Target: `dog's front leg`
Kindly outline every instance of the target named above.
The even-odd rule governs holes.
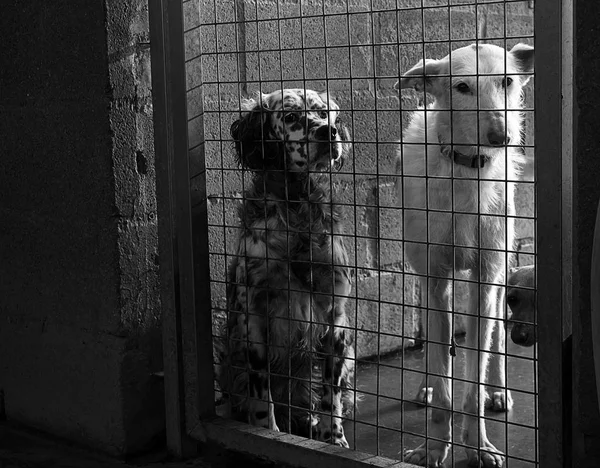
[[[490,359],[488,381],[488,394],[486,400],[486,408],[499,412],[508,411],[512,409],[513,405],[513,401],[511,393],[506,387],[506,337],[505,320],[499,320],[495,323],[492,341],[492,349],[493,353]],[[501,308],[501,312],[505,314],[504,303],[504,295],[503,288],[499,288],[501,296],[498,300]],[[503,314],[501,318],[506,319]]]
[[[268,373],[268,352],[265,337],[265,319],[261,316],[249,312],[245,317],[246,343],[250,368],[248,382],[249,389],[248,410],[248,420],[250,424],[263,427],[277,431],[279,431],[275,418],[274,405],[270,388],[270,381]]]
[[[342,275],[337,275],[332,315],[333,325],[329,327],[325,340],[325,357],[323,371],[323,395],[321,401],[321,412],[316,431],[318,439],[347,448],[349,445],[345,436],[342,421],[343,406],[342,399],[342,381],[352,375],[354,367],[354,349],[350,338],[345,307],[346,298],[350,292],[350,281]]]
[[[484,284],[472,283],[469,300],[470,304],[469,310],[472,315],[466,317],[466,325],[465,358],[466,362],[465,371],[466,390],[463,402],[464,419],[463,426],[463,441],[468,446],[467,451],[468,460],[470,465],[487,468],[504,466],[504,455],[489,440],[487,436],[484,414],[487,395],[485,387],[494,327],[499,316],[499,308],[500,286],[494,286],[490,284],[498,281],[498,277],[491,277],[484,271],[481,276],[481,280]],[[479,279],[475,275],[472,279]]]
[[[452,371],[450,350],[451,336],[451,324],[452,316],[450,310],[451,303],[450,280],[444,279],[428,278],[428,316],[426,321],[428,325],[427,336],[427,371],[425,388],[433,388],[431,418],[427,425],[427,441],[414,450],[407,450],[404,455],[404,461],[423,466],[441,466],[448,454],[451,438],[451,421],[452,389],[450,381]]]
[[[323,372],[323,396],[321,402],[321,412],[316,430],[318,439],[327,442],[347,448],[350,447],[345,437],[342,422],[342,375],[349,373],[348,367],[353,365],[354,355],[353,347],[348,342],[346,336],[348,331],[335,326],[325,339],[332,342],[332,346],[326,346],[326,354]]]

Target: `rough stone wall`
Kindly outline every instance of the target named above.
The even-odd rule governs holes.
[[[162,367],[159,314],[151,111],[149,104],[149,51],[140,47],[141,42],[147,43],[147,13],[144,1],[116,2],[52,2],[20,1],[3,5],[0,34],[4,49],[0,69],[2,88],[0,95],[0,216],[0,395],[2,412],[9,420],[118,455],[145,449],[164,428],[164,408],[161,383],[150,376]]]
[[[114,183],[115,187],[114,214],[117,220],[117,243],[118,251],[120,332],[126,337],[126,352],[121,361],[120,378],[122,397],[122,415],[126,432],[126,451],[131,452],[149,448],[157,437],[161,437],[164,430],[164,406],[162,382],[151,374],[163,369],[160,304],[155,161],[154,155],[150,44],[147,0],[107,0],[106,5],[106,33],[108,56],[108,75],[111,94],[109,113]]]
[[[356,319],[359,357],[382,354],[412,343],[422,335],[417,307],[420,303],[420,294],[413,275],[407,274],[402,256],[401,219],[394,207],[392,190],[395,152],[409,113],[400,111],[415,109],[418,97],[408,90],[399,97],[393,86],[399,75],[421,59],[424,51],[428,57],[444,57],[450,50],[471,43],[476,31],[476,18],[473,6],[442,7],[420,10],[421,1],[408,0],[399,2],[400,11],[395,11],[396,1],[371,2],[366,0],[286,1],[262,0],[238,2],[202,0],[188,8],[189,24],[197,26],[187,34],[190,58],[198,56],[192,52],[199,44],[202,54],[188,63],[188,86],[201,69],[204,95],[204,130],[211,232],[212,274],[217,281],[224,282],[227,260],[224,255],[235,239],[237,222],[234,207],[242,191],[244,181],[235,166],[228,128],[239,115],[240,100],[261,91],[270,92],[281,87],[304,87],[328,91],[340,105],[344,122],[349,125],[354,143],[352,159],[331,179],[339,199],[343,204],[348,246],[355,277],[351,312]],[[480,6],[478,13],[488,13],[488,38],[532,34],[533,12],[525,1],[505,4]],[[533,187],[521,186],[519,190],[519,214],[533,215]],[[533,239],[533,221],[519,221],[519,239]],[[213,286],[213,301],[218,308],[224,304],[224,284],[216,282]],[[189,95],[190,115],[197,115],[198,98],[193,90]],[[189,127],[198,135],[202,120],[192,119]],[[532,129],[533,116],[527,115],[528,128]],[[508,48],[520,41],[507,40]],[[533,242],[521,240],[521,244],[530,246]],[[525,170],[531,178],[530,163]]]

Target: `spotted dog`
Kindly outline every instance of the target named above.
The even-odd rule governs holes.
[[[228,342],[221,385],[228,397],[234,416],[250,423],[277,431],[281,429],[348,448],[342,425],[342,417],[352,409],[353,395],[350,384],[354,369],[354,350],[345,307],[351,284],[347,253],[343,244],[338,208],[332,204],[329,171],[341,165],[349,150],[349,132],[338,122],[339,106],[324,93],[299,89],[285,89],[244,102],[244,115],[231,126],[238,161],[242,168],[253,170],[253,181],[245,193],[239,211],[241,227],[234,260],[230,264],[228,286]],[[313,388],[313,378],[321,381],[321,388]]]

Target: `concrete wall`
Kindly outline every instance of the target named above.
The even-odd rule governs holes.
[[[2,45],[0,109],[0,218],[0,405],[9,420],[118,455],[145,449],[164,428],[164,410],[161,383],[149,375],[162,368],[157,271],[156,215],[154,190],[152,129],[149,78],[149,51],[140,44],[148,41],[147,11],[143,1],[82,2],[65,0],[49,2],[22,1],[3,4],[0,34]]]
[[[341,202],[347,203],[344,213],[349,248],[355,279],[351,309],[357,319],[359,356],[385,353],[411,343],[422,334],[418,314],[414,307],[420,303],[420,294],[413,276],[406,274],[402,256],[400,216],[395,212],[392,192],[395,151],[408,115],[398,111],[415,109],[418,97],[410,90],[399,98],[393,87],[399,76],[422,58],[423,46],[428,57],[442,57],[449,52],[449,44],[435,41],[453,39],[452,48],[470,44],[475,36],[476,22],[474,7],[467,6],[435,8],[419,11],[420,0],[399,1],[402,10],[395,12],[396,1],[375,2],[380,11],[370,12],[372,2],[366,0],[311,2],[262,0],[238,2],[228,1],[202,1],[186,3],[188,59],[188,86],[200,83],[200,69],[204,86],[204,129],[210,207],[212,266],[213,278],[225,281],[226,261],[224,254],[236,239],[234,203],[242,190],[242,181],[234,162],[228,127],[239,116],[240,100],[258,91],[269,92],[281,87],[304,87],[329,91],[342,108],[342,118],[350,127],[354,142],[353,157],[332,180]],[[526,2],[506,3],[506,19],[503,5],[482,5],[477,13],[488,13],[488,37],[516,36],[533,32],[533,12]],[[519,186],[519,214],[533,216],[533,185]],[[532,246],[533,220],[518,222],[520,244],[526,250]],[[224,285],[214,284],[213,299],[217,307],[224,305]],[[198,115],[199,98],[196,90],[189,93],[190,117]],[[200,133],[201,119],[191,118],[192,139]],[[378,340],[376,332],[379,327],[385,333],[405,336],[407,340],[385,335]],[[524,171],[530,181],[532,171],[530,162]],[[527,114],[528,129],[532,129],[532,113]],[[531,258],[520,257],[521,263],[531,263]],[[509,49],[518,40],[507,40]],[[205,55],[197,58],[199,48]],[[379,299],[390,302],[378,304]]]

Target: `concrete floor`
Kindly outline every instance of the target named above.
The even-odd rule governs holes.
[[[17,427],[6,422],[0,422],[0,468],[236,468],[240,467],[249,468],[275,468],[273,465],[231,453],[219,447],[203,447],[201,457],[183,461],[175,461],[168,456],[164,447],[157,447],[156,451],[132,458],[126,461],[112,458],[102,454],[92,452],[87,450],[30,430]]]
[[[424,350],[410,350],[397,355],[381,359],[379,363],[360,363],[357,368],[357,394],[362,397],[353,421],[349,421],[344,425],[349,444],[358,450],[400,460],[403,449],[414,449],[424,441],[426,408],[411,402],[420,386],[422,375],[416,372],[424,369]],[[509,339],[507,368],[508,376],[507,386],[512,389],[514,409],[507,414],[487,411],[486,416],[490,418],[487,422],[488,437],[494,445],[508,455],[505,468],[534,468],[536,458],[536,413],[534,396],[525,392],[534,392],[535,388],[533,354],[535,349],[516,346]],[[450,457],[444,466],[467,467],[464,447],[453,447]],[[454,386],[454,407],[460,410],[464,387],[458,381]],[[464,365],[464,360],[460,351],[455,359],[455,376],[461,376]],[[454,423],[455,441],[459,442],[461,417],[457,416]],[[378,393],[379,398],[370,393]]]

